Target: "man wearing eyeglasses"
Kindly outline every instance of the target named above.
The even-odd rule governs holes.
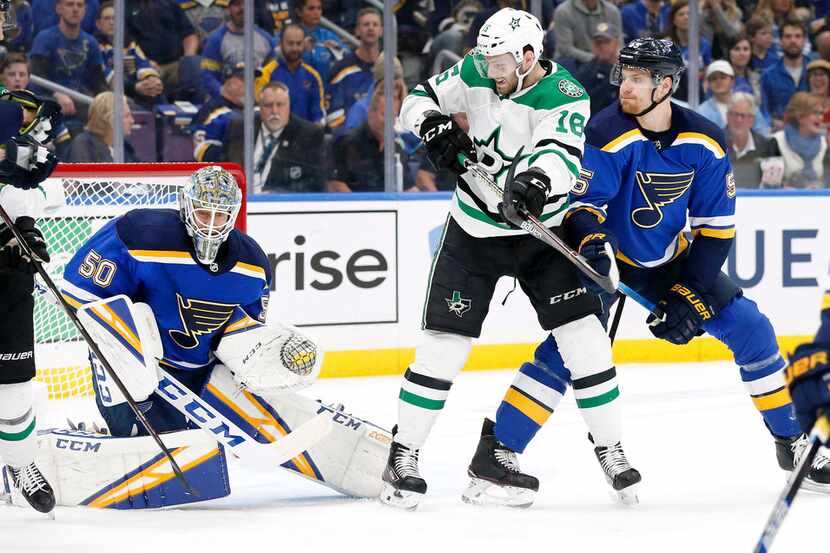
[[[775,140],[768,138],[753,130],[757,109],[753,95],[743,92],[733,93],[727,107],[726,118],[726,131],[728,147],[727,153],[732,166],[737,188],[748,188],[780,187],[783,174],[783,160]]]

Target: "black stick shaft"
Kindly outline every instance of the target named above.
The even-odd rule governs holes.
[[[612,345],[613,345],[618,327],[621,320],[623,309],[627,296],[618,290],[617,295],[618,298],[617,305],[609,332],[609,338]]]
[[[152,437],[169,461],[176,476],[181,482],[187,494],[192,495],[198,495],[192,488],[172,455],[163,443],[160,437],[134,400],[122,382],[76,315],[72,308],[66,301],[43,266],[42,261],[34,252],[16,227],[5,209],[0,204],[0,217],[12,232],[20,246],[29,257],[33,266],[53,295],[57,299],[64,311],[79,331],[90,349],[102,364],[113,381],[142,425]]]

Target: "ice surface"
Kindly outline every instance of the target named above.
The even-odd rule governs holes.
[[[629,460],[641,471],[640,506],[626,507],[613,503],[587,438],[587,433],[570,392],[520,460],[524,470],[540,477],[541,487],[534,506],[525,511],[464,505],[459,497],[466,484],[466,467],[475,448],[483,416],[492,416],[513,374],[509,371],[463,373],[456,381],[446,407],[422,455],[421,470],[431,489],[416,512],[399,512],[373,501],[346,499],[286,471],[252,474],[232,466],[231,497],[182,509],[130,512],[59,507],[53,522],[30,510],[0,505],[0,553],[37,552],[173,552],[238,553],[291,550],[348,552],[459,551],[621,553],[750,552],[787,477],[776,465],[772,440],[739,380],[737,369],[728,363],[622,366],[618,370],[623,400],[624,444]],[[345,403],[348,411],[388,427],[395,423],[399,378],[323,379],[309,392],[317,398]],[[821,523],[830,520],[830,498],[806,491],[799,495],[773,547],[773,552],[817,551],[825,546]]]

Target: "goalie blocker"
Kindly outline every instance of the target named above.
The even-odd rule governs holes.
[[[380,475],[386,462],[391,436],[387,431],[368,422],[293,392],[311,383],[319,371],[320,359],[313,341],[282,325],[260,325],[237,336],[226,334],[215,354],[223,362],[203,371],[180,371],[158,367],[157,335],[151,310],[121,295],[84,305],[78,313],[125,384],[160,431],[165,432],[164,440],[200,494],[199,498],[185,496],[166,459],[160,457],[139,431],[131,412],[110,386],[104,371],[93,370],[95,388],[110,392],[97,394],[99,408],[115,437],[51,429],[40,436],[38,459],[50,481],[55,481],[58,504],[128,509],[161,507],[220,497],[230,494],[226,458],[238,457],[240,463],[258,464],[235,445],[266,447],[282,438],[319,415],[331,421],[330,430],[318,441],[280,466],[348,495],[363,497],[377,497],[381,486]],[[173,375],[182,386],[170,386],[170,378],[163,378],[159,389],[160,375]],[[190,430],[197,426],[209,432]]]

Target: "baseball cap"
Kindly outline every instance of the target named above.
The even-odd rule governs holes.
[[[599,38],[609,39],[620,38],[620,33],[616,26],[607,22],[599,22],[592,28],[591,39],[601,39]]]
[[[239,62],[232,65],[225,66],[224,73],[225,80],[231,76],[244,76],[244,70],[245,66],[244,62]],[[254,68],[254,78],[257,78],[261,76],[261,72],[260,68]]]
[[[706,68],[705,77],[708,79],[712,74],[717,73],[722,73],[732,77],[736,76],[730,63],[724,60],[716,60],[709,64],[710,65]]]

